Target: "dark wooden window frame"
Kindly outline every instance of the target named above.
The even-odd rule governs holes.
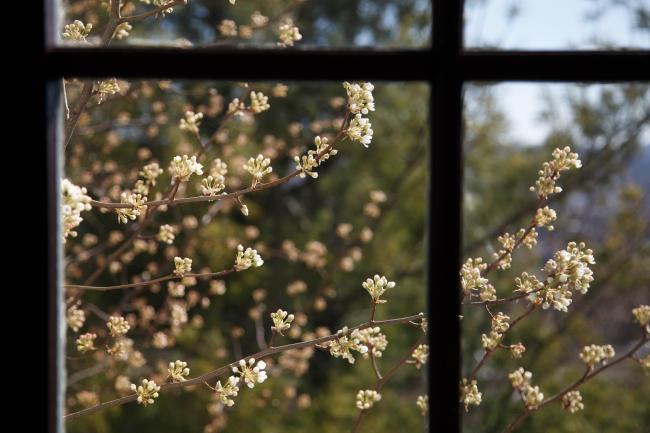
[[[460,266],[462,175],[462,92],[464,83],[473,81],[486,82],[514,81],[598,83],[638,81],[650,81],[650,51],[626,50],[612,51],[468,51],[463,49],[463,0],[433,0],[432,40],[429,49],[386,49],[364,48],[336,49],[319,48],[278,50],[274,49],[195,48],[189,49],[134,47],[98,49],[58,47],[54,45],[54,1],[44,0],[42,51],[42,99],[45,112],[42,118],[47,141],[48,279],[48,427],[53,433],[61,423],[59,376],[57,303],[60,275],[60,241],[57,235],[58,191],[57,187],[61,174],[57,154],[60,87],[56,85],[61,77],[101,77],[245,80],[331,80],[426,81],[432,88],[429,117],[431,130],[427,279],[431,330],[436,330],[429,367],[431,431],[444,432],[460,432],[458,389],[460,361],[460,335],[458,289],[458,270]],[[252,65],[266,65],[263,69]]]

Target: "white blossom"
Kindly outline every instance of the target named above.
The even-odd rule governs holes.
[[[596,364],[602,363],[606,364],[608,360],[615,356],[615,351],[611,345],[596,345],[592,344],[584,347],[580,354],[580,357],[591,370]]]
[[[369,327],[358,331],[357,335],[361,343],[369,348],[369,351],[363,354],[363,358],[368,358],[371,354],[375,357],[381,357],[388,344],[388,341],[385,334],[381,333],[380,327]]]
[[[190,374],[190,370],[187,366],[187,362],[177,360],[174,362],[170,362],[168,368],[168,376],[172,382],[181,382],[185,381],[187,376]]]
[[[563,188],[556,186],[556,182],[560,177],[560,173],[573,167],[577,168],[581,168],[581,162],[578,158],[578,154],[572,152],[569,146],[562,149],[558,148],[553,151],[552,155],[554,159],[548,162],[544,162],[541,170],[538,172],[539,176],[534,185],[530,187],[530,190],[537,193],[538,197],[545,199],[552,194],[561,192]]]
[[[175,237],[175,231],[174,227],[168,224],[164,224],[160,226],[159,231],[157,237],[159,241],[166,243],[170,245],[174,243]]]
[[[372,139],[373,133],[372,126],[369,119],[362,117],[360,113],[358,113],[351,120],[349,125],[345,131],[346,134],[351,140],[359,142],[366,147],[370,144]]]
[[[192,174],[203,175],[202,165],[197,160],[195,155],[190,158],[186,155],[181,156],[175,156],[170,164],[169,171],[174,180],[187,181]]]
[[[429,346],[425,344],[419,344],[413,351],[411,356],[414,359],[412,360],[405,361],[410,364],[414,364],[417,369],[420,369],[422,365],[426,364],[429,356]]]
[[[246,164],[242,167],[252,175],[254,179],[254,183],[261,180],[264,175],[272,172],[272,167],[270,167],[270,159],[264,157],[261,153],[255,158],[251,157]]]
[[[234,405],[234,401],[229,397],[235,397],[238,395],[239,389],[238,385],[240,380],[240,378],[236,376],[230,376],[222,387],[221,381],[218,381],[213,389],[217,398],[219,402],[229,407]]]
[[[650,305],[641,305],[631,310],[635,318],[635,321],[639,323],[643,327],[645,327],[645,332],[650,334]]]
[[[469,381],[464,377],[460,383],[460,402],[464,404],[466,412],[468,409],[469,405],[480,405],[482,400],[482,393],[478,389],[476,380]]]
[[[174,259],[174,267],[175,265],[174,274],[177,276],[182,276],[186,273],[191,271],[192,264],[192,260],[189,258],[183,258],[176,256]]]
[[[123,22],[119,24],[118,24],[116,28],[113,36],[119,40],[121,40],[129,36],[129,34],[133,27],[127,22]]]
[[[139,175],[145,179],[147,183],[152,186],[156,186],[156,181],[159,175],[163,173],[162,169],[157,162],[152,162],[152,163],[145,165],[139,173]]]
[[[372,94],[374,87],[371,83],[367,82],[361,83],[354,83],[344,82],[343,85],[347,93],[348,101],[348,109],[352,114],[356,114],[360,113],[365,115],[370,111],[375,111],[374,98]]]
[[[546,263],[543,270],[547,275],[546,282],[546,287],[533,297],[536,302],[541,303],[543,308],[546,309],[552,306],[555,310],[566,312],[568,307],[571,303],[572,291],[577,290],[582,294],[586,294],[593,279],[593,272],[588,266],[595,263],[592,250],[586,248],[585,243],[570,242],[565,250],[558,251]]]
[[[416,401],[416,405],[420,408],[422,416],[426,415],[429,409],[429,399],[428,395],[422,395],[418,396]]]
[[[195,113],[192,111],[185,111],[185,118],[180,119],[180,124],[179,126],[181,130],[185,130],[192,133],[197,134],[199,133],[199,126],[203,117],[203,113],[199,112]]]
[[[262,383],[267,379],[267,374],[265,370],[266,366],[265,362],[261,360],[255,365],[255,358],[250,358],[247,363],[244,359],[239,361],[239,367],[233,367],[232,372],[240,375],[240,377],[249,388],[254,388],[256,383]]]
[[[78,308],[80,301],[77,301],[70,306],[67,310],[67,314],[66,319],[67,323],[74,332],[76,332],[82,327],[85,322],[86,318],[84,311]]]
[[[237,248],[237,254],[235,264],[235,269],[238,271],[246,270],[252,266],[257,267],[262,266],[264,262],[260,256],[255,249],[247,248],[244,251],[244,247],[240,244]]]
[[[258,92],[252,91],[250,95],[251,102],[250,106],[250,110],[254,113],[258,114],[263,112],[269,109],[271,107],[268,103],[268,97],[263,94],[262,92]]]
[[[85,24],[79,20],[75,20],[72,24],[65,25],[63,34],[62,35],[64,40],[77,41],[86,41],[86,38],[92,29],[93,25],[91,23]]]
[[[88,195],[85,187],[79,187],[73,184],[67,179],[63,179],[61,183],[62,200],[63,239],[65,243],[67,236],[76,237],[77,233],[74,229],[82,223],[83,219],[80,215],[82,211],[87,211],[91,209],[90,203],[91,199]]]
[[[112,95],[118,93],[120,90],[119,85],[116,78],[112,78],[112,79],[100,81],[98,85],[96,91],[99,96],[98,104],[104,101],[108,95]]]
[[[125,224],[130,220],[134,220],[144,212],[148,208],[145,204],[147,200],[147,197],[143,197],[141,194],[133,193],[129,191],[121,192],[120,199],[120,203],[124,204],[128,204],[132,206],[127,208],[117,208],[116,212],[119,222]]]
[[[279,26],[279,36],[280,42],[277,44],[284,47],[289,46],[293,46],[295,42],[301,40],[302,36],[299,31],[299,28],[295,26],[292,20],[288,19]]]
[[[83,354],[96,349],[94,345],[94,340],[96,339],[97,335],[93,333],[87,333],[80,335],[76,341],[76,346],[78,351]]]
[[[374,303],[385,303],[388,301],[380,299],[380,298],[386,290],[395,287],[395,282],[389,282],[385,276],[380,276],[376,274],[373,278],[374,279],[368,278],[362,283],[362,287],[366,289],[370,295]]]
[[[242,116],[244,113],[246,109],[244,104],[243,101],[240,101],[239,98],[235,98],[229,103],[228,108],[228,112],[226,113],[237,116]]]
[[[381,395],[377,391],[368,389],[369,390],[361,390],[357,393],[356,400],[356,407],[362,410],[367,410],[373,407],[374,403],[381,400]]]
[[[160,386],[156,385],[156,384],[153,380],[143,379],[142,381],[142,385],[136,387],[136,384],[131,384],[131,390],[137,394],[137,402],[145,406],[149,405],[154,403],[155,399],[159,397]]]
[[[285,335],[282,332],[290,328],[290,325],[293,321],[295,316],[292,314],[287,314],[289,312],[279,309],[275,313],[269,313],[274,325],[270,328],[273,330],[281,335]]]
[[[119,337],[125,335],[129,331],[130,327],[129,323],[123,317],[119,316],[110,316],[109,320],[106,324],[112,337]]]
[[[313,140],[316,146],[316,150],[309,150],[307,154],[301,157],[297,156],[293,157],[296,164],[296,169],[301,170],[300,177],[304,178],[308,175],[313,178],[317,178],[318,174],[313,170],[317,167],[324,161],[337,154],[337,150],[330,147],[328,143],[328,138],[318,136]]]
[[[321,345],[316,346],[329,349],[330,354],[336,358],[342,358],[348,360],[349,364],[354,364],[355,360],[354,356],[350,351],[352,350],[357,351],[363,355],[368,352],[368,347],[363,344],[359,335],[359,330],[355,329],[352,333],[348,335],[348,328],[346,327],[338,331],[335,339],[328,341]]]
[[[584,410],[584,405],[582,402],[582,397],[579,390],[574,390],[566,393],[562,398],[562,405],[563,409],[567,410],[571,413],[574,413],[580,410]]]
[[[223,176],[219,175],[216,177],[209,175],[205,178],[201,180],[201,191],[204,196],[215,196],[220,192],[225,189],[225,179]]]

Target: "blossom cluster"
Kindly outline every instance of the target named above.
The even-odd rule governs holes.
[[[262,179],[264,175],[272,172],[272,168],[270,165],[270,159],[264,157],[261,153],[255,158],[251,157],[246,164],[242,167],[254,177],[253,183],[255,184]]]
[[[267,374],[265,370],[266,366],[265,362],[261,360],[255,364],[255,359],[250,357],[247,363],[244,359],[239,361],[239,367],[232,367],[232,372],[240,375],[241,380],[250,388],[254,388],[256,383],[263,383],[267,378]]]
[[[79,336],[76,341],[77,350],[81,353],[84,354],[88,352],[96,349],[94,345],[94,340],[96,339],[97,335],[93,333],[86,333]]]
[[[230,376],[225,383],[225,385],[221,385],[221,381],[218,381],[213,389],[217,398],[219,402],[229,407],[234,405],[234,400],[229,397],[235,397],[238,395],[239,389],[238,385],[240,380],[240,378],[236,376]]]
[[[190,372],[189,368],[187,366],[187,362],[177,360],[174,362],[170,362],[168,368],[168,376],[172,382],[181,382],[185,381],[187,376],[189,376]]]
[[[302,36],[299,31],[298,27],[294,25],[293,20],[288,19],[279,26],[279,36],[280,42],[277,44],[283,47],[292,46],[294,45],[294,42],[301,40]]]
[[[262,92],[258,92],[252,91],[250,94],[251,103],[250,101],[250,109],[253,113],[258,114],[263,112],[269,109],[271,107],[268,103],[268,97],[263,94]]]
[[[347,93],[348,101],[348,110],[353,114],[368,114],[369,111],[375,111],[374,98],[372,92],[374,89],[374,85],[368,82],[362,83],[354,83],[344,82],[343,85]]]
[[[61,183],[62,199],[63,240],[65,243],[67,236],[76,237],[77,233],[74,229],[82,223],[83,219],[81,216],[81,211],[87,211],[91,209],[90,203],[91,199],[87,194],[86,188],[77,186],[72,183],[67,179],[63,179]]]
[[[85,24],[79,20],[75,20],[72,24],[65,25],[63,34],[62,35],[64,40],[75,41],[86,41],[86,38],[91,31],[93,27],[92,23]]]
[[[342,358],[348,360],[349,364],[354,364],[355,360],[351,350],[357,351],[363,355],[368,352],[368,348],[362,341],[357,328],[348,335],[348,328],[345,327],[337,332],[337,337],[318,346],[319,347],[329,349],[330,354],[336,358]]]
[[[139,176],[143,177],[147,185],[154,186],[156,185],[157,178],[163,173],[163,169],[159,165],[157,162],[153,162],[144,166],[142,170],[139,172]]]
[[[580,354],[580,357],[591,370],[594,366],[600,363],[606,364],[608,360],[615,356],[615,351],[611,345],[594,345],[592,344],[583,348]]]
[[[157,236],[158,240],[165,243],[170,245],[174,242],[175,236],[175,231],[174,227],[168,224],[164,224],[160,226],[158,235]]]
[[[199,126],[203,117],[203,113],[199,112],[195,113],[189,110],[185,112],[185,118],[180,119],[180,124],[179,126],[181,130],[185,130],[192,133],[197,134],[199,133]]]
[[[570,391],[563,395],[562,400],[562,405],[563,409],[567,410],[571,413],[574,413],[580,410],[584,409],[584,405],[582,402],[582,397],[579,390]]]
[[[216,177],[209,175],[205,178],[201,180],[201,191],[202,195],[207,196],[214,196],[225,189],[225,179],[223,176],[219,175]]]
[[[348,110],[353,116],[345,132],[348,137],[353,141],[358,141],[366,147],[370,144],[373,134],[372,126],[368,118],[361,117],[371,111],[375,110],[374,98],[372,93],[374,86],[370,83],[352,83],[344,82],[343,85],[347,93],[348,99]]]
[[[633,309],[632,312],[635,318],[635,321],[639,323],[643,327],[645,327],[645,332],[650,334],[650,305],[641,305]]]
[[[175,267],[174,271],[174,275],[182,277],[187,273],[191,271],[192,263],[192,259],[188,258],[183,258],[176,256],[174,259],[174,265]]]
[[[147,198],[138,193],[133,193],[129,191],[123,191],[120,196],[120,203],[124,204],[128,204],[133,207],[121,208],[116,209],[119,222],[125,224],[130,220],[134,220],[147,210],[146,204]]]
[[[120,91],[119,85],[116,78],[112,78],[112,79],[100,81],[98,85],[96,91],[99,96],[98,104],[104,101],[108,95],[114,95]]]
[[[283,335],[283,331],[289,329],[295,317],[293,314],[287,314],[289,312],[279,309],[275,312],[269,314],[273,322],[274,326],[271,327],[272,331],[279,333],[281,335]]]
[[[592,249],[587,249],[584,243],[569,242],[565,250],[557,251],[546,263],[543,270],[547,275],[545,288],[529,297],[534,303],[541,304],[544,309],[552,307],[559,311],[566,312],[572,301],[573,290],[576,290],[582,294],[586,294],[593,279],[593,272],[588,266],[595,263]],[[537,284],[533,280],[531,284]]]
[[[201,175],[203,174],[203,166],[197,160],[196,156],[189,157],[186,155],[181,156],[175,156],[172,161],[169,167],[169,171],[173,179],[182,182],[187,181],[192,174]]]
[[[425,344],[419,344],[413,351],[411,356],[414,359],[412,360],[405,361],[410,364],[414,364],[417,369],[420,369],[422,365],[426,364],[429,354],[429,346]]]
[[[367,410],[373,407],[374,403],[381,400],[381,395],[376,390],[361,390],[357,393],[356,400],[356,407],[362,410]]]
[[[119,316],[110,316],[109,320],[106,324],[112,337],[116,337],[123,336],[129,331],[130,327],[129,323],[123,317]]]
[[[469,380],[467,378],[463,378],[459,385],[460,389],[460,402],[464,404],[466,412],[468,409],[469,405],[480,405],[482,400],[482,393],[478,391],[477,382],[475,379]]]
[[[159,397],[160,386],[157,385],[153,380],[143,379],[141,386],[136,386],[135,384],[131,384],[131,390],[135,392],[137,396],[137,402],[145,406],[149,405],[154,403],[155,399]]]
[[[570,151],[572,150],[568,146],[562,149],[557,148],[552,152],[553,160],[543,163],[542,169],[538,172],[539,176],[534,186],[529,187],[531,191],[536,192],[540,199],[545,199],[550,195],[561,192],[563,188],[556,186],[556,182],[560,177],[560,173],[573,167],[580,168],[582,164],[578,158],[578,154]]]
[[[461,286],[464,294],[467,295],[471,294],[473,290],[478,290],[481,301],[490,301],[496,299],[496,289],[489,283],[488,279],[482,276],[481,272],[486,270],[487,264],[483,263],[483,259],[479,257],[477,258],[469,258],[462,266],[460,272]]]
[[[513,388],[519,391],[525,405],[528,410],[532,410],[537,409],[544,399],[544,395],[540,390],[539,386],[532,386],[530,381],[532,378],[532,374],[530,371],[526,371],[520,367],[508,376],[511,381]]]
[[[76,333],[82,327],[85,322],[86,318],[84,311],[78,308],[81,302],[77,301],[71,305],[67,310],[66,320],[71,329]]]
[[[422,416],[426,415],[429,409],[429,399],[428,395],[421,395],[417,397],[416,401],[416,405],[420,408]]]
[[[395,287],[395,282],[389,282],[385,276],[380,276],[376,274],[373,278],[367,278],[365,282],[362,283],[362,287],[369,293],[374,303],[385,303],[388,301],[379,298],[384,294],[386,290]]]
[[[332,148],[328,143],[328,138],[318,136],[313,139],[317,149],[308,151],[307,155],[297,156],[293,157],[296,163],[296,169],[302,172],[298,175],[302,178],[304,178],[308,175],[313,178],[317,178],[318,174],[313,170],[317,167],[324,161],[337,154],[337,150]]]
[[[363,358],[367,358],[371,355],[375,357],[381,357],[388,344],[388,341],[385,334],[381,333],[380,327],[369,327],[361,330],[356,334],[363,345],[369,347],[369,351],[363,354]]]
[[[491,330],[489,334],[482,334],[481,338],[483,346],[486,351],[490,351],[496,349],[503,338],[503,334],[509,329],[509,323],[510,317],[500,312],[492,317],[491,326]]]
[[[244,251],[244,247],[240,244],[237,248],[237,254],[235,262],[235,270],[240,271],[245,270],[251,267],[251,266],[258,267],[262,266],[264,262],[260,256],[255,249],[247,248]]]

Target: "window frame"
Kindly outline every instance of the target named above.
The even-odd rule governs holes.
[[[42,64],[40,75],[43,85],[40,93],[45,111],[41,117],[47,142],[48,288],[48,431],[62,431],[61,392],[63,359],[58,348],[62,318],[60,303],[62,274],[59,217],[59,180],[63,171],[59,153],[62,115],[59,111],[61,97],[60,80],[64,76],[91,77],[103,76],[235,80],[303,80],[355,80],[426,81],[431,87],[429,114],[430,136],[428,238],[427,292],[430,329],[444,329],[436,333],[429,365],[430,425],[442,432],[460,432],[461,422],[458,402],[460,371],[460,304],[458,296],[458,270],[461,264],[462,138],[463,87],[465,83],[480,81],[494,82],[513,81],[606,83],[650,80],[650,50],[523,51],[466,51],[463,44],[463,0],[432,0],[433,11],[431,47],[419,49],[393,49],[351,48],[347,49],[303,48],[284,49],[211,47],[190,49],[145,47],[76,48],[55,46],[58,0],[44,0],[41,46]],[[250,64],[263,64],[270,61],[274,68],[251,68]],[[388,66],[399,65],[399,69]]]

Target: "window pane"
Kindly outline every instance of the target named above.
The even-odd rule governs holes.
[[[464,230],[463,259],[482,257],[484,263],[507,263],[507,235],[503,245],[496,239],[506,233],[524,238],[518,229],[528,229],[535,214],[536,246],[531,236],[512,255],[511,268],[480,268],[481,275],[489,280],[476,283],[472,298],[465,296],[462,317],[462,376],[476,379],[482,402],[477,406],[470,402],[463,423],[465,431],[502,431],[524,411],[523,397],[514,388],[508,375],[521,368],[532,373],[528,386],[520,382],[521,393],[533,408],[536,385],[546,401],[567,389],[583,375],[587,367],[579,355],[585,346],[612,344],[618,358],[639,343],[642,332],[631,311],[640,304],[648,304],[648,275],[650,252],[650,177],[647,169],[650,163],[650,87],[646,84],[602,85],[509,83],[492,85],[469,84],[465,89]],[[641,366],[631,361],[616,364],[609,358],[611,367],[579,387],[584,408],[574,413],[563,409],[560,397],[531,413],[515,431],[535,432],[560,431],[644,431],[637,415],[645,410],[644,396],[648,390]],[[552,150],[568,146],[577,153],[582,165],[562,172],[555,185],[564,189],[540,203],[538,190],[530,192],[528,187],[536,184],[543,161],[553,161]],[[577,260],[576,251],[566,245],[573,241],[593,250],[594,263]],[[506,330],[489,316],[508,315],[510,327]],[[577,394],[572,394],[564,404],[579,410]],[[468,303],[519,297],[505,302],[485,305]],[[550,211],[538,214],[535,209],[547,206],[556,212],[554,222]],[[648,355],[647,347],[635,354],[640,358]]]
[[[126,45],[217,46],[258,47],[278,47],[279,43],[301,47],[346,47],[361,46],[384,47],[421,47],[430,45],[431,21],[431,5],[429,0],[330,0],[326,1],[306,0],[240,0],[232,4],[227,0],[189,0],[186,5],[179,4],[163,15],[150,15],[159,8],[157,1],[134,1],[124,3],[121,10],[121,17],[137,17],[120,23],[111,46]],[[94,45],[104,45],[108,39],[102,37],[111,15],[105,1],[95,0],[68,0],[63,7],[66,25],[79,20],[85,25],[92,24],[92,28],[85,39]],[[84,27],[80,35],[73,29],[63,39],[83,38]],[[143,20],[141,14],[151,14]],[[78,43],[73,46],[89,46],[82,43]]]
[[[565,49],[650,49],[650,3],[644,0],[528,0],[524,1],[506,0],[465,0],[465,47],[473,49],[490,49],[556,50]]]
[[[381,390],[382,401],[364,415],[363,426],[367,431],[419,431],[425,422],[415,401],[426,392],[425,368],[400,361],[426,339],[418,323],[426,307],[425,257],[429,130],[427,120],[429,89],[425,83],[378,83],[373,90],[375,111],[365,94],[351,109],[372,121],[374,132],[367,148],[339,132],[347,110],[346,91],[340,83],[240,83],[191,81],[104,80],[84,110],[64,153],[68,201],[83,202],[74,186],[87,188],[85,194],[104,203],[135,200],[133,193],[147,194],[149,205],[138,217],[131,208],[120,211],[93,203],[89,210],[64,209],[64,220],[71,231],[65,243],[66,308],[68,312],[66,414],[132,394],[129,385],[146,379],[166,384],[170,361],[188,362],[189,380],[254,354],[272,342],[274,347],[311,340],[369,321],[372,299],[361,283],[378,273],[397,284],[380,297],[389,302],[376,304],[375,320],[408,317],[398,324],[382,325],[380,335],[372,335],[378,369],[386,375],[395,364],[402,365]],[[234,431],[322,431],[323,416],[327,416],[327,429],[350,430],[358,417],[357,392],[377,386],[373,365],[361,346],[351,349],[354,365],[344,351],[336,357],[310,343],[303,348],[264,357],[269,379],[250,389],[241,381],[233,407],[226,407],[202,381],[185,392],[163,387],[149,408],[131,402],[66,421],[67,432],[110,431],[221,431],[225,426]],[[296,158],[315,148],[315,137],[328,138],[339,152],[311,168],[327,148],[300,160],[307,176],[294,175]],[[282,308],[295,316],[288,329],[272,338],[270,314]],[[74,112],[83,83],[69,79],[66,84],[70,110]],[[212,387],[234,375],[228,367],[206,382]],[[174,162],[175,155],[197,155],[202,171],[191,160]],[[166,193],[175,198],[157,209],[150,201],[164,199]],[[254,248],[264,262],[248,256],[247,248]],[[183,268],[182,258],[191,258],[191,270]],[[269,158],[272,171],[267,172],[264,158]],[[75,285],[105,287],[104,291]],[[186,272],[182,281],[173,272]],[[248,160],[261,154],[260,161]]]

